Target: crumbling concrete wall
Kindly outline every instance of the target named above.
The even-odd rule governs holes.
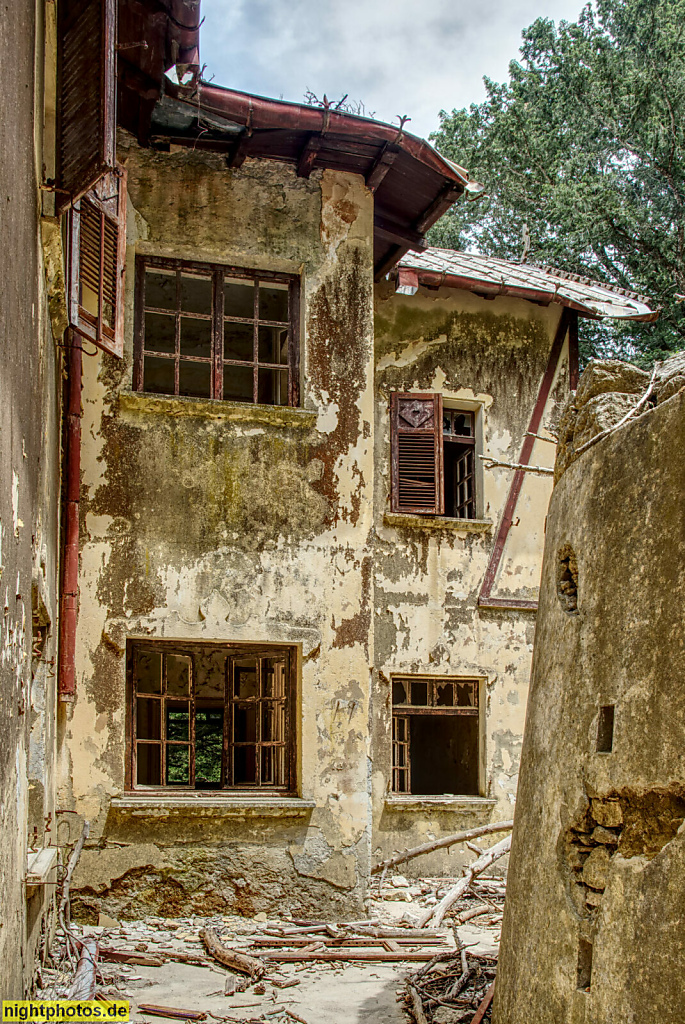
[[[374,710],[372,733],[373,773],[374,855],[380,857],[459,829],[511,817],[515,800],[532,653],[535,613],[530,611],[478,608],[477,601],[512,478],[512,470],[500,468],[477,470],[477,522],[457,524],[431,517],[389,515],[390,451],[389,407],[391,391],[442,392],[444,403],[457,402],[477,411],[477,452],[516,463],[548,359],[561,310],[503,297],[491,301],[454,288],[422,289],[414,296],[397,295],[392,284],[386,282],[377,289],[376,324],[375,641]],[[391,792],[392,676],[403,673],[475,677],[481,680],[480,795],[460,798],[392,796]],[[545,516],[551,490],[551,478],[527,473],[493,593],[499,597],[536,600],[540,576]],[[568,358],[564,345],[540,431],[557,422],[568,393]],[[406,864],[407,873],[451,874],[459,867],[464,853],[452,848]],[[536,441],[531,464],[552,466],[555,444]]]
[[[2,607],[0,615],[0,784],[0,961],[3,967],[3,997],[21,997],[32,985],[35,955],[46,927],[54,885],[25,889],[27,849],[55,843],[53,774],[55,741],[55,669],[58,582],[59,430],[60,361],[50,328],[39,226],[43,99],[42,76],[43,26],[34,0],[18,0],[4,9],[0,30],[3,52],[12,54],[12,71],[0,95],[0,134],[4,142],[0,164],[0,221],[4,250],[0,344],[0,576]]]
[[[496,1024],[638,1024],[656,1017],[665,1024],[675,1024],[685,1017],[682,982],[685,954],[682,908],[685,895],[685,752],[682,740],[685,724],[683,603],[685,598],[685,538],[682,509],[685,486],[685,365],[682,353],[659,368],[652,400],[658,404],[579,454],[578,449],[636,405],[650,375],[618,363],[590,365],[565,415],[558,478],[549,509],[530,698],[524,743],[495,1005]]]
[[[62,767],[62,805],[75,811],[72,839],[81,817],[90,819],[98,849],[87,850],[76,881],[85,917],[102,909],[126,916],[183,906],[201,912],[224,908],[252,912],[278,907],[341,914],[359,911],[369,867],[368,783],[372,584],[371,551],[373,460],[372,294],[372,197],[358,176],[325,171],[304,180],[282,163],[248,160],[241,169],[229,170],[221,156],[186,151],[164,154],[141,150],[122,134],[118,154],[128,168],[129,211],[126,352],[122,363],[100,356],[84,361],[82,536],[77,664],[78,691],[69,725],[69,751]],[[186,801],[166,807],[163,794],[135,804],[125,798],[125,649],[129,637],[286,643],[298,649],[298,799],[279,807],[260,800]],[[302,281],[302,408],[267,407],[132,394],[133,263],[136,251],[296,273]]]

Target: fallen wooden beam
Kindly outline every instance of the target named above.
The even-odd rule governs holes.
[[[317,944],[333,949],[374,946],[380,946],[385,942],[394,940],[401,945],[444,945],[444,936],[440,938],[420,935],[420,937],[409,938],[393,935],[391,936],[367,937],[342,937],[338,939],[323,938],[315,940]],[[306,947],[312,943],[305,937],[278,937],[276,938],[254,938],[250,940],[253,947],[266,948],[287,948]],[[482,913],[493,913],[489,907],[484,907]]]
[[[102,948],[100,951],[100,956],[103,961],[152,967],[162,967],[166,961],[160,957],[147,954],[109,949]]]
[[[397,865],[419,856],[485,835],[513,829],[513,820],[507,820],[477,827],[463,832],[450,835],[441,839],[412,848],[396,854],[374,866],[371,870],[371,874],[377,874],[385,871]]]
[[[420,927],[432,920],[437,926],[441,923],[447,910],[460,898],[473,881],[475,877],[491,866],[494,862],[509,853],[511,846],[511,834],[489,849],[485,851],[483,855],[470,865],[465,876],[454,885],[437,905],[423,912],[417,922]]]
[[[250,976],[252,980],[257,980],[264,974],[266,969],[264,964],[260,959],[250,956],[229,948],[221,943],[214,929],[206,928],[200,932],[200,936],[208,952],[212,957],[223,965],[231,969]]]
[[[153,1004],[139,1003],[138,1008],[141,1013],[148,1013],[157,1016],[161,1016],[179,1020],[201,1021],[205,1020],[208,1015],[204,1012]]]
[[[430,961],[437,952],[454,953],[451,949],[433,949],[424,951],[404,950],[398,952],[362,950],[358,949],[344,950],[323,950],[311,953],[282,951],[272,952],[263,952],[263,956],[267,961],[284,962],[346,961],[375,962],[399,962],[406,961],[423,962]]]

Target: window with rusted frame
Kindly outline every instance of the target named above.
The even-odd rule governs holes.
[[[136,262],[136,304],[134,390],[161,394],[283,406],[299,406],[299,280],[292,275],[140,255]]]
[[[445,408],[441,394],[400,393],[391,393],[391,511],[411,514],[440,515],[456,518],[476,519],[476,414],[472,410]]]
[[[163,642],[132,641],[128,651],[128,711],[129,789],[263,790],[292,791],[294,782],[294,649],[251,645],[180,644]]]
[[[479,795],[479,680],[450,677],[412,676],[397,676],[392,678],[392,791],[396,794],[431,795]]]

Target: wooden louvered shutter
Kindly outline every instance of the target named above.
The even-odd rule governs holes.
[[[121,168],[115,172],[104,175],[94,188],[74,204],[71,215],[69,302],[70,326],[80,334],[114,356],[123,357],[124,278],[126,233],[126,171]]]
[[[442,411],[442,395],[435,394],[391,393],[391,440],[392,462],[391,508],[395,512],[434,514],[444,514]]]
[[[116,154],[116,121],[115,108],[116,72],[115,63],[117,0],[59,0],[59,32],[58,178],[59,190],[57,194],[58,214],[86,193],[105,172],[114,170]]]

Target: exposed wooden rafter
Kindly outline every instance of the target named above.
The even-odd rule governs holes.
[[[400,152],[399,147],[394,147],[386,143],[373,163],[366,177],[366,183],[367,187],[371,192],[375,192]]]
[[[314,168],[319,151],[323,141],[323,135],[319,133],[310,135],[300,154],[297,165],[297,173],[298,177],[309,178]]]

